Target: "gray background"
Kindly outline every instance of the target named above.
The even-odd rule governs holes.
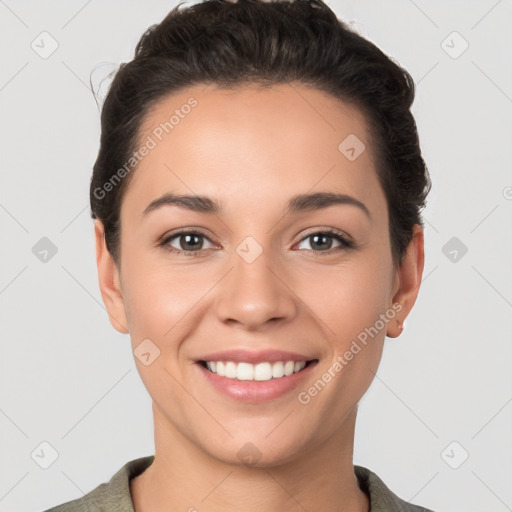
[[[426,265],[422,290],[401,337],[386,340],[383,358],[375,380],[360,404],[353,462],[373,469],[397,495],[438,511],[512,511],[512,351],[511,347],[512,175],[512,1],[456,1],[330,1],[335,12],[410,71],[418,87],[414,107],[422,148],[433,182],[426,218]],[[0,511],[37,511],[79,497],[107,480],[129,460],[154,453],[150,400],[135,367],[128,336],[119,334],[110,325],[98,288],[92,222],[89,216],[88,188],[99,141],[99,112],[88,85],[90,72],[95,88],[114,66],[131,59],[137,39],[151,24],[159,22],[176,3],[165,1],[0,1],[0,51],[1,165],[0,216],[2,237],[0,275],[1,352],[0,363]],[[40,43],[44,30],[60,45],[49,58],[42,58],[30,45]],[[51,240],[58,252],[43,262],[32,251],[44,236]],[[48,442],[59,456],[46,470],[40,466],[51,462],[51,449],[41,442]],[[459,55],[466,40],[470,47]]]

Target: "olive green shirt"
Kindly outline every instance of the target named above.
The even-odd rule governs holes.
[[[44,512],[134,512],[129,483],[131,479],[140,474],[151,465],[154,459],[153,455],[133,460],[125,464],[111,479],[108,483],[103,483],[82,497],[62,504],[50,509]],[[360,488],[370,497],[370,512],[435,512],[431,510],[408,503],[397,496],[389,489],[377,475],[365,467],[354,465],[354,471],[358,480]]]

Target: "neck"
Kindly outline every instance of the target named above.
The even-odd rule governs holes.
[[[135,512],[162,512],[170,510],[222,512],[245,510],[264,510],[270,512],[316,510],[335,512],[368,512],[370,508],[369,498],[359,487],[353,468],[352,459],[356,409],[352,411],[338,431],[330,438],[318,443],[307,452],[288,461],[267,467],[254,467],[227,464],[203,451],[169,423],[154,404],[155,436],[155,459],[145,472],[131,480],[130,487]]]

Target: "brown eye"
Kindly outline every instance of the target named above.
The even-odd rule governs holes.
[[[180,254],[185,254],[191,256],[195,256],[199,254],[202,249],[205,249],[204,242],[206,240],[211,243],[207,237],[201,233],[195,232],[184,231],[169,236],[163,240],[161,244],[166,250]]]
[[[310,250],[317,252],[333,252],[329,250],[333,249],[333,239],[339,243],[338,247],[334,247],[334,251],[346,248],[352,247],[352,243],[339,233],[332,231],[321,231],[312,233],[303,238],[301,242],[308,240],[310,243]]]

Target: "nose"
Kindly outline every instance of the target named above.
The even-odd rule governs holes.
[[[238,324],[247,330],[254,331],[279,322],[283,323],[291,321],[297,313],[297,300],[293,292],[293,285],[290,281],[289,272],[287,272],[271,258],[270,251],[264,250],[254,261],[250,262],[235,252],[232,259],[232,269],[224,279],[220,282],[216,304],[216,313],[221,322]]]

